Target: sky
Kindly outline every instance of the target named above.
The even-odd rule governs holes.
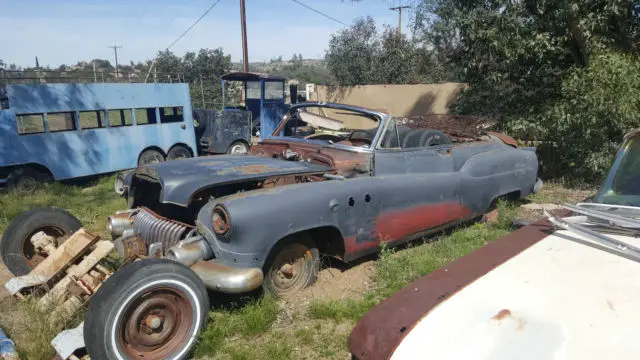
[[[104,59],[114,62],[113,45],[123,46],[118,51],[118,63],[125,64],[152,59],[158,51],[165,49],[201,15],[212,4],[214,0],[24,0],[0,0],[0,58],[6,63],[14,63],[20,66],[34,66],[36,55],[41,66],[57,67],[61,64],[74,64],[81,60]],[[344,25],[322,16],[290,0],[246,0],[247,29],[249,61],[265,61],[280,56],[289,60],[294,53],[301,53],[304,58],[323,58],[332,33],[345,29]],[[196,51],[201,48],[221,48],[237,63],[242,57],[239,0],[220,0],[218,4],[183,38],[170,49],[180,57],[187,51]],[[350,0],[298,0],[347,24],[366,15],[373,17],[380,28],[385,24],[397,27],[398,14],[388,8],[408,3],[412,0],[363,0],[355,3]],[[409,16],[405,11],[403,15],[403,27],[405,32]]]

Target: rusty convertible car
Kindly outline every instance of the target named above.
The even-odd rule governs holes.
[[[248,293],[261,287],[279,296],[292,295],[315,282],[322,254],[348,262],[377,251],[381,244],[397,245],[481,216],[491,209],[499,199],[525,197],[542,186],[537,176],[538,164],[534,150],[518,148],[514,140],[505,135],[472,129],[434,129],[433,123],[422,119],[402,119],[377,111],[332,103],[304,103],[290,107],[271,137],[253,146],[249,155],[202,157],[149,165],[137,169],[126,179],[125,192],[129,208],[111,216],[107,223],[117,249],[126,259],[142,255],[149,258],[131,263],[113,274],[93,296],[85,319],[84,338],[89,353],[96,358],[182,359],[188,354],[205,322],[209,305],[208,290],[233,294]]]
[[[416,280],[373,308],[359,320],[349,336],[348,344],[354,360],[455,359],[542,359],[567,360],[600,359],[638,359],[640,344],[635,340],[640,314],[637,303],[640,292],[637,280],[640,275],[640,249],[638,235],[640,225],[640,128],[626,135],[607,176],[599,190],[593,197],[574,205],[565,204],[553,214],[546,212],[546,216],[482,247]]]

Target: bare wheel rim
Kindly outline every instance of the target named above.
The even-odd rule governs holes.
[[[31,238],[37,233],[41,231],[50,236],[56,238],[56,243],[54,246],[59,246],[68,236],[64,230],[54,225],[50,225],[48,226],[42,226],[37,228],[22,240],[22,244],[21,248],[22,252],[22,256],[30,268],[34,268],[44,260],[48,256],[45,252],[37,251],[35,247],[31,242]]]
[[[275,258],[270,270],[269,275],[276,291],[279,293],[285,294],[299,290],[305,287],[308,281],[310,275],[310,263],[314,260],[311,252],[307,247],[301,244],[290,244],[281,250]]]
[[[191,331],[194,320],[192,305],[185,294],[172,287],[159,287],[145,291],[128,305],[117,325],[116,334],[118,344],[123,353],[131,358],[148,359],[165,359],[178,352],[187,344],[191,337]]]
[[[231,154],[243,154],[247,153],[247,149],[245,145],[243,144],[236,144],[232,146],[231,150]]]

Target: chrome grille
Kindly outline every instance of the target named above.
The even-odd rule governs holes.
[[[134,233],[140,236],[148,247],[149,245],[157,242],[161,242],[163,246],[163,252],[178,243],[188,231],[192,230],[191,226],[172,220],[165,218],[144,207],[139,209],[134,218]]]

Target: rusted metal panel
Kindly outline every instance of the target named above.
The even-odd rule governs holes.
[[[200,190],[219,185],[261,180],[276,176],[299,174],[319,174],[333,170],[326,166],[304,162],[281,161],[276,159],[254,156],[222,155],[213,157],[201,157],[150,165],[136,169],[136,175],[160,183],[162,188],[160,201],[164,203],[170,203],[188,207],[192,196]]]
[[[348,345],[351,353],[359,360],[375,360],[389,359],[406,334],[410,332],[414,325],[440,303],[474,281],[547,236],[547,232],[552,230],[552,225],[546,220],[542,220],[524,227],[469,254],[413,282],[369,311],[356,325],[349,336]]]
[[[222,153],[226,153],[233,142],[242,141],[251,145],[251,132],[252,116],[250,111],[234,110],[227,110],[221,111],[196,109],[194,113],[204,131],[199,141],[199,147],[202,153],[209,154]]]

